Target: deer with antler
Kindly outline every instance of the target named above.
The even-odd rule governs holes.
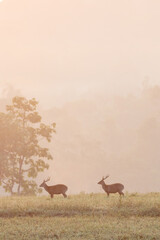
[[[109,194],[112,193],[117,193],[117,192],[121,195],[119,196],[123,195],[124,197],[124,193],[121,191],[124,189],[124,185],[120,183],[110,184],[112,185],[107,185],[104,181],[105,179],[109,177],[109,175],[105,176],[107,177],[102,177],[102,180],[97,183],[101,185],[102,185],[103,190],[107,193],[107,194],[109,198]]]
[[[52,199],[55,193],[56,194],[62,194],[64,197],[65,198],[67,197],[66,190],[67,192],[68,188],[66,185],[60,184],[49,186],[45,183],[47,182],[51,179],[49,177],[46,181],[45,179],[40,186],[41,187],[43,187],[50,195]]]

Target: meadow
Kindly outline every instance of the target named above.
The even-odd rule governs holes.
[[[70,195],[66,200],[61,196],[56,196],[51,200],[49,196],[35,197],[0,197],[0,240],[11,240],[15,239],[20,240],[52,240],[56,239],[67,240],[131,240],[137,240],[141,239],[150,240],[160,240],[160,193],[139,194],[135,193],[130,194],[126,193],[124,198],[119,198],[118,194],[112,195],[108,198],[107,198],[106,194],[86,194],[82,193],[77,195]]]

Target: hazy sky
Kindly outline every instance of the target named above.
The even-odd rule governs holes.
[[[159,95],[159,89],[154,88],[146,94],[142,92],[140,99],[121,100],[111,104],[110,108],[97,98],[96,94],[114,95],[133,93],[139,93],[145,81],[149,81],[149,85],[160,84],[160,33],[159,29],[160,19],[160,0],[54,0],[2,0],[0,4],[0,98],[4,87],[10,86],[11,92],[15,89],[19,89],[26,97],[36,97],[44,107],[59,106],[68,101],[96,96],[91,105],[89,101],[87,111],[85,107],[88,101],[82,101],[78,104],[72,103],[58,111],[46,111],[44,115],[57,122],[57,137],[53,146],[55,159],[51,169],[56,169],[56,182],[61,174],[61,165],[63,165],[66,178],[72,185],[73,177],[70,173],[70,169],[74,168],[77,179],[75,187],[83,171],[83,179],[80,183],[78,190],[83,190],[85,185],[87,190],[94,191],[93,183],[98,181],[104,169],[108,174],[114,169],[113,165],[117,166],[117,172],[112,174],[111,181],[121,181],[121,175],[128,186],[125,190],[152,191],[159,188],[159,138],[159,134],[150,137],[150,125],[145,128],[145,120],[148,125],[148,118],[155,117],[158,122],[159,107],[157,99],[154,103],[154,97]],[[149,137],[142,139],[136,136],[143,126]],[[123,177],[123,170],[117,180],[119,166],[123,169],[128,169]],[[153,132],[158,133],[159,129],[159,121],[158,126],[152,121],[155,128]],[[156,182],[154,190],[150,185],[151,180]],[[139,182],[146,179],[141,185],[137,186],[135,179]],[[141,169],[144,170],[144,164],[147,171],[140,175]],[[148,179],[148,170],[152,170],[152,173]],[[91,182],[86,184],[89,174]],[[102,162],[98,169],[98,161]],[[114,140],[110,145],[110,138]],[[148,99],[146,95],[153,96]],[[132,145],[127,144],[131,140]],[[97,173],[97,180],[94,179]],[[158,146],[155,151],[154,146]],[[149,143],[151,138],[153,142]],[[68,165],[66,170],[66,161]]]
[[[51,102],[50,105],[57,105],[66,101],[78,98],[87,93],[92,93],[101,91],[112,94],[122,93],[135,92],[140,88],[144,79],[148,78],[151,84],[160,83],[160,73],[159,69],[160,55],[160,33],[159,29],[160,17],[160,0],[99,0],[34,0],[3,0],[0,4],[0,88],[6,84],[10,84],[17,88],[21,89],[22,93],[32,97],[33,96],[39,99],[43,104]]]

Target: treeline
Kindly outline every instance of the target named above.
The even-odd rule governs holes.
[[[159,175],[160,161],[160,153],[159,149],[160,135],[160,86],[144,86],[137,95],[119,96],[108,96],[104,94],[89,93],[78,101],[74,101],[67,103],[61,107],[56,107],[56,103],[53,102],[53,107],[47,110],[39,108],[40,115],[43,117],[43,121],[48,124],[54,119],[56,123],[56,130],[57,134],[54,135],[54,140],[50,144],[50,154],[54,156],[55,161],[44,161],[51,164],[47,172],[47,176],[43,174],[37,174],[36,181],[41,182],[43,178],[50,176],[54,183],[63,182],[68,186],[70,193],[79,193],[80,191],[93,192],[101,191],[97,183],[103,175],[110,174],[110,178],[107,183],[118,182],[123,182],[125,186],[125,191],[139,191],[137,192],[159,191],[159,185],[160,179]],[[8,99],[0,99],[0,106],[3,112],[4,106]],[[39,123],[28,123],[37,127]],[[48,146],[47,141],[46,144],[42,146]],[[28,178],[25,172],[26,179]],[[17,183],[14,185],[17,187]]]
[[[155,191],[159,191],[159,185],[160,179],[159,175],[160,161],[160,153],[159,149],[160,135],[160,86],[145,86],[135,95],[131,94],[126,96],[110,96],[103,94],[94,93],[94,95],[88,94],[78,101],[74,101],[67,103],[61,108],[53,108],[42,113],[46,121],[53,119],[57,123],[56,128],[57,133],[55,137],[54,146],[54,157],[56,160],[54,166],[51,164],[49,171],[49,177],[54,171],[54,178],[64,181],[69,185],[72,192],[86,191],[87,192],[97,192],[101,190],[96,183],[103,175],[110,174],[109,184],[116,181],[125,183],[125,190],[130,191],[138,191],[142,192]],[[74,169],[71,174],[71,169]]]

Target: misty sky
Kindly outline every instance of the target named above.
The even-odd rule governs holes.
[[[20,92],[26,97],[35,97],[45,109],[43,113],[46,121],[55,121],[57,125],[57,134],[52,149],[54,157],[54,161],[50,168],[55,181],[61,181],[58,177],[64,176],[73,192],[84,190],[89,191],[99,191],[98,185],[92,185],[104,174],[111,173],[111,181],[120,181],[125,182],[126,190],[133,191],[157,191],[159,187],[159,140],[160,132],[159,105],[160,87],[153,87],[157,84],[160,86],[160,33],[159,29],[160,17],[160,0],[50,0],[2,0],[0,4],[0,92],[1,106],[6,103],[2,98],[7,93],[4,89],[8,89],[9,95],[15,95]],[[74,184],[70,171],[73,167],[77,179]],[[117,95],[127,95],[131,93],[139,96],[121,97],[117,97]],[[106,97],[116,95],[114,100],[107,102]],[[59,109],[54,108],[48,109],[57,105]]]
[[[103,0],[62,0],[58,1],[54,0],[5,0],[0,3],[0,87],[2,88],[8,84],[21,90],[24,95],[38,98],[42,104],[57,105],[72,100],[83,97],[83,95],[90,93],[103,92],[109,94],[122,94],[132,92],[137,92],[141,87],[144,80],[149,80],[150,84],[160,84],[160,78],[159,66],[160,58],[160,49],[159,45],[160,39],[159,25],[160,19],[160,0],[117,0],[113,1]]]

